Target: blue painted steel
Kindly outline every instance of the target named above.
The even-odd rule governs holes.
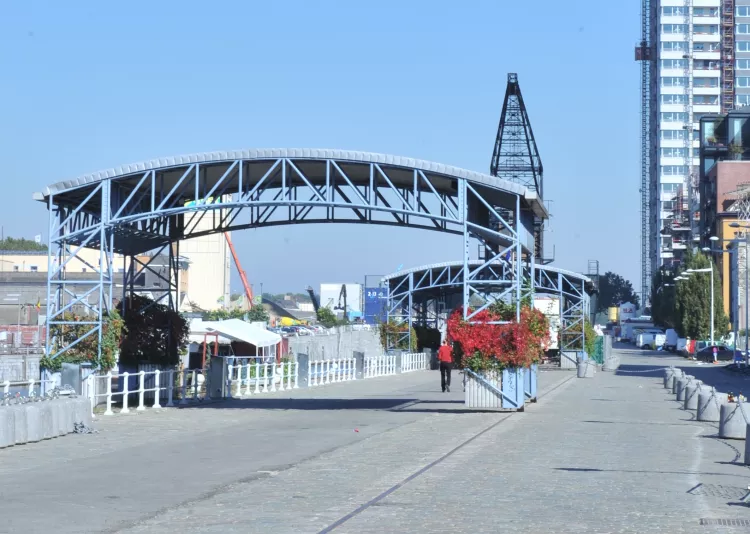
[[[523,408],[525,402],[524,387],[524,374],[522,368],[505,368],[502,373],[502,408],[507,409],[513,409],[517,410]]]
[[[532,402],[536,402],[537,398],[538,364],[534,364],[529,368],[523,368],[524,376],[524,389],[525,397]]]
[[[369,324],[375,324],[385,321],[387,316],[386,306],[387,298],[387,289],[383,287],[370,287],[365,289],[365,306],[364,315],[365,321]]]

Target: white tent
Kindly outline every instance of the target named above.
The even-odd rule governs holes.
[[[202,322],[202,326],[209,332],[214,332],[233,341],[245,342],[253,345],[259,348],[275,346],[281,342],[281,336],[258,326],[246,322],[239,319],[230,319],[222,321]]]

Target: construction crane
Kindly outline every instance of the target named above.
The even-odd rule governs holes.
[[[224,236],[230,250],[239,275],[247,298],[249,306],[253,306],[253,293],[245,272],[242,268],[238,257],[228,232],[224,232]]]
[[[334,306],[334,310],[343,310],[343,318],[345,322],[348,322],[347,302],[347,298],[346,285],[342,284],[341,290],[339,296],[338,305]],[[343,306],[341,305],[343,300]]]
[[[314,293],[314,291],[312,287],[311,286],[307,286],[306,290],[308,293],[312,302],[314,309],[316,315],[319,309],[319,303]]]

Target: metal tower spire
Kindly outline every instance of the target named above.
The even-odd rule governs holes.
[[[524,103],[516,73],[509,73],[505,95],[490,167],[490,175],[518,183],[536,192],[543,201],[543,168],[529,118]],[[535,223],[535,255],[538,261],[543,261],[543,219],[538,219]]]

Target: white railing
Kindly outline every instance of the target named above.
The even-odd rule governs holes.
[[[207,390],[205,370],[199,369],[178,371],[174,370],[161,371],[157,369],[147,372],[142,370],[136,373],[112,373],[111,371],[104,375],[89,375],[86,380],[86,396],[92,399],[93,406],[99,405],[98,399],[103,397],[106,405],[104,415],[114,415],[113,405],[120,401],[121,407],[118,413],[130,413],[131,397],[137,397],[137,401],[132,403],[136,411],[142,411],[146,409],[146,394],[150,393],[153,400],[152,408],[161,408],[161,399],[166,392],[166,407],[173,407],[177,399],[181,405],[204,398]],[[113,390],[113,379],[122,379],[122,389]],[[104,380],[104,388],[97,387],[96,380]],[[135,377],[137,388],[131,388],[131,381]]]
[[[23,389],[28,397],[37,396],[41,395],[41,391],[44,389],[42,384],[51,384],[54,386],[56,380],[37,380],[29,379],[31,380],[19,381],[10,381],[6,380],[1,382],[3,390],[3,396],[10,395],[11,388],[16,390]],[[40,385],[40,390],[35,390],[35,386]]]
[[[426,353],[402,353],[401,371],[402,373],[415,371],[430,370],[429,359]]]
[[[249,360],[243,361],[241,360],[237,363],[227,365],[227,372],[229,391],[229,395],[233,397],[240,397],[255,394],[272,392],[298,388],[298,364],[294,362],[266,363]]]
[[[364,378],[370,378],[396,374],[396,355],[381,355],[383,356],[370,357],[366,357],[364,363]]]
[[[336,382],[348,381],[356,379],[356,365],[354,357],[345,359],[321,360],[309,361],[308,369],[309,385],[312,386],[324,385]]]

